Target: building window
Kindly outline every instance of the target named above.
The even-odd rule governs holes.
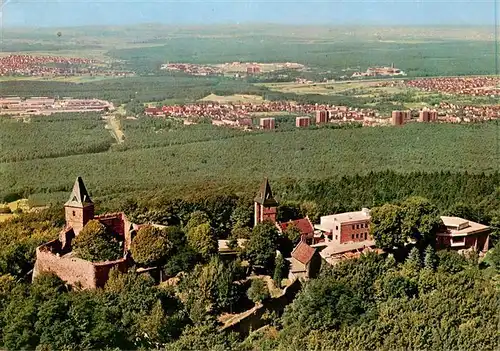
[[[368,228],[368,224],[366,222],[365,227],[366,228]]]
[[[366,241],[367,238],[367,232],[365,232],[365,236],[364,237]]]
[[[353,224],[352,227],[353,231],[355,228],[355,226]]]
[[[338,240],[338,236],[336,234],[335,239],[336,240]]]
[[[352,234],[352,239],[354,239],[354,234]]]
[[[356,238],[358,239],[359,238],[359,234],[357,232],[356,234]]]
[[[72,211],[72,216],[76,216],[76,212],[74,211]]]
[[[338,231],[338,226],[336,226],[336,230]]]
[[[457,244],[463,244],[465,241],[465,237],[455,237],[453,238],[452,239],[452,243]]]

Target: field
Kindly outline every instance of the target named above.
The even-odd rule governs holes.
[[[266,102],[261,96],[251,95],[236,94],[234,95],[220,96],[213,94],[211,94],[199,100],[200,101],[209,101],[221,103],[248,103],[257,104]]]
[[[294,82],[280,83],[262,83],[256,85],[265,87],[273,91],[277,91],[285,93],[304,94],[315,94],[328,95],[351,94],[354,96],[374,96],[382,94],[391,94],[403,92],[409,90],[402,84],[404,80],[399,78],[393,79],[387,78],[389,79],[368,80],[358,81],[343,81],[327,83],[298,83]],[[377,85],[386,81],[399,83],[394,87],[386,86],[378,87]]]
[[[0,204],[0,206],[5,206],[9,208],[13,212],[9,214],[4,213],[0,213],[0,222],[6,221],[7,220],[16,216],[15,211],[20,210],[24,212],[29,210],[30,208],[28,204],[28,200],[26,199],[21,199],[5,204]]]

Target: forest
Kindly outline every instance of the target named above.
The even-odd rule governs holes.
[[[284,250],[292,238],[288,232],[279,237],[273,224],[261,224],[252,229],[252,199],[254,191],[235,193],[226,191],[171,198],[164,194],[115,202],[130,218],[139,223],[150,221],[167,225],[167,230],[140,230],[131,250],[138,265],[154,262],[163,266],[169,277],[179,277],[179,283],[157,285],[145,274],[113,272],[105,288],[89,291],[68,288],[58,277],[44,274],[29,282],[36,246],[56,236],[64,221],[61,205],[36,213],[25,213],[0,225],[0,345],[9,350],[42,348],[47,349],[156,349],[187,350],[196,349],[219,350],[326,350],[344,348],[364,350],[409,348],[432,349],[494,349],[498,344],[498,312],[500,261],[500,245],[495,246],[483,260],[474,255],[463,256],[451,251],[435,251],[430,245],[416,246],[404,254],[368,254],[333,266],[323,265],[319,277],[305,283],[293,302],[279,315],[269,310],[267,326],[248,335],[221,331],[219,317],[270,298],[269,291],[256,279],[249,279],[243,261],[264,267],[266,274],[273,276],[277,288],[286,268],[275,256],[276,249]],[[430,235],[435,231],[415,218],[411,206],[425,206],[428,220],[434,221],[436,214],[458,215],[493,226],[492,244],[498,243],[500,226],[500,175],[433,173],[385,173],[311,181],[271,183],[279,200],[278,219],[284,221],[306,215],[313,217],[368,205],[375,211],[386,203],[399,204],[410,214],[404,224]],[[250,235],[251,240],[234,259],[219,257],[213,243],[220,238],[240,238]],[[87,248],[97,248],[97,241],[87,241]],[[107,209],[98,201],[99,212]],[[400,234],[389,231],[384,235],[395,236]],[[152,240],[168,241],[151,245]],[[366,192],[366,198],[355,196]],[[332,203],[332,196],[340,203]]]
[[[169,75],[147,76],[113,78],[100,81],[84,83],[59,82],[55,81],[36,81],[14,80],[3,82],[0,86],[0,96],[14,95],[23,97],[42,96],[64,97],[69,96],[76,98],[96,98],[111,101],[117,105],[134,102],[145,103],[145,102],[171,100],[180,102],[195,101],[213,93],[220,95],[243,94],[260,94],[264,89],[240,80],[228,79],[222,79],[211,77],[196,77]]]
[[[245,62],[296,62],[327,71],[334,71],[337,78],[344,75],[347,68],[359,67],[363,71],[372,66],[384,66],[393,63],[412,77],[459,75],[490,74],[494,73],[494,46],[492,41],[437,40],[424,40],[415,43],[402,41],[388,42],[377,42],[353,38],[335,41],[324,38],[318,41],[312,41],[268,35],[245,36],[244,41],[240,38],[174,38],[169,40],[167,44],[151,47],[133,48],[112,50],[107,53],[110,57],[127,61],[130,68],[139,71],[145,67],[151,68],[166,62],[217,63],[238,61]],[[474,60],[475,64],[470,66],[470,60]]]
[[[114,141],[109,132],[105,129],[100,113],[61,113],[47,116],[24,119],[16,119],[8,117],[0,117],[0,146],[2,150],[0,157],[0,162],[15,162],[34,159],[53,158],[70,155],[95,153],[107,151]]]
[[[494,123],[461,125],[441,124],[410,124],[401,128],[387,127],[365,128],[285,130],[273,132],[244,133],[202,124],[195,126],[180,127],[173,132],[167,130],[167,122],[140,120],[124,122],[125,142],[104,152],[48,158],[53,149],[40,142],[36,155],[40,158],[24,161],[3,163],[0,184],[0,198],[25,197],[37,194],[49,194],[68,190],[77,175],[82,176],[93,189],[96,196],[120,196],[120,194],[159,189],[202,188],[208,184],[221,187],[237,185],[242,189],[249,185],[256,184],[264,175],[277,180],[286,178],[303,179],[320,179],[325,177],[361,174],[391,170],[399,172],[425,171],[430,172],[448,171],[455,172],[495,172],[498,166],[495,142],[498,129]],[[32,147],[26,142],[16,153],[31,154]],[[86,146],[81,142],[81,148],[91,149],[96,146],[94,140],[88,140]],[[29,129],[31,125],[19,123],[20,133],[24,128]],[[130,130],[131,144],[127,145],[127,130]],[[9,147],[1,152],[9,155]]]

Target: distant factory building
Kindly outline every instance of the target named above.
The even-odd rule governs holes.
[[[304,117],[296,117],[296,127],[305,128],[310,126],[310,117],[306,117],[306,116]]]
[[[270,130],[276,129],[275,128],[275,118],[261,118],[259,122],[261,129]]]
[[[251,75],[253,74],[257,74],[261,73],[261,71],[260,66],[256,65],[252,65],[247,67],[247,74]]]

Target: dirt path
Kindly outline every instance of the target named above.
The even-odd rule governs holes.
[[[106,124],[105,128],[108,129],[117,142],[117,144],[120,144],[124,142],[125,136],[123,132],[120,127],[120,122],[116,118],[114,115],[106,115],[102,117],[106,120]]]

